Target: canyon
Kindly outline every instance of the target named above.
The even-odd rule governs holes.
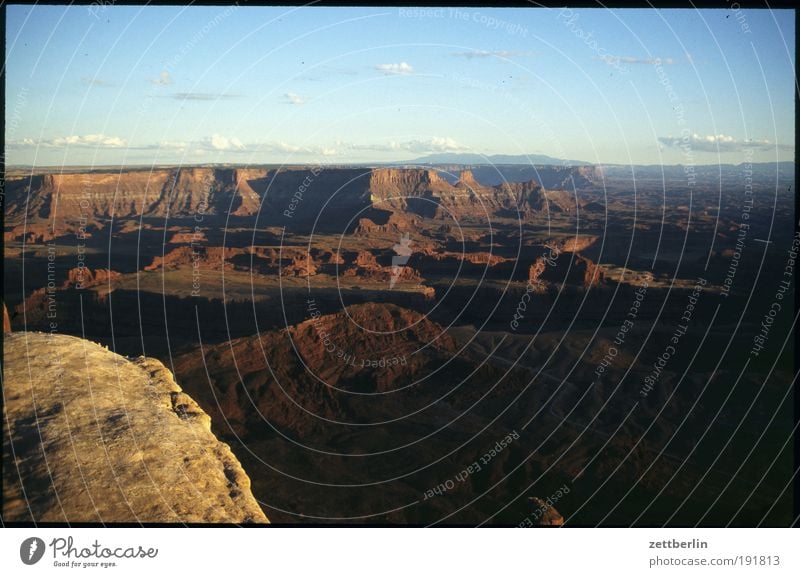
[[[723,291],[741,227],[742,197],[729,170],[724,188],[709,175],[692,189],[678,178],[634,181],[619,168],[592,166],[441,166],[195,166],[9,173],[6,187],[4,301],[8,308],[4,388],[21,387],[6,408],[11,419],[4,468],[44,489],[35,509],[26,513],[18,481],[3,479],[14,518],[147,520],[168,522],[388,524],[611,525],[716,522],[786,524],[783,486],[791,470],[790,448],[774,449],[792,422],[781,387],[792,372],[786,356],[777,348],[753,361],[747,374],[703,360],[721,355],[746,356],[762,311],[743,306],[754,293],[773,291],[785,267],[783,251],[764,248],[761,267],[741,266],[730,291]],[[755,190],[766,199],[750,212],[748,238],[770,239],[774,247],[792,246],[793,175],[756,171]],[[142,501],[130,500],[125,486],[113,489],[107,508],[95,513],[74,473],[90,467],[100,479],[119,468]],[[699,301],[670,362],[659,368],[658,386],[640,393],[680,322],[690,298]],[[740,471],[741,451],[770,414],[776,418],[744,472]],[[64,433],[80,434],[90,460],[65,454]],[[64,472],[51,481],[38,456],[53,449]],[[151,420],[155,430],[142,455],[131,444]],[[158,448],[167,438],[177,439],[189,462]],[[162,504],[151,492],[172,483],[181,488]],[[142,482],[142,470],[152,458],[164,475]],[[61,382],[69,393],[61,402],[43,383]],[[73,508],[60,513],[53,494],[68,494]],[[556,508],[543,514],[545,500],[565,486]],[[33,387],[47,407],[32,406],[23,393]],[[97,451],[117,443],[122,450],[107,461]],[[28,356],[38,369],[35,383],[23,373]],[[788,319],[778,318],[774,334],[790,331]],[[48,438],[30,436],[37,418]],[[26,457],[16,462],[12,446],[24,448]],[[82,398],[88,387],[97,400]]]

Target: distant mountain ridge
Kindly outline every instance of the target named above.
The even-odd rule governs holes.
[[[794,183],[795,173],[794,161],[756,163],[680,164],[660,164],[637,165],[593,163],[576,160],[567,160],[539,154],[523,155],[487,155],[463,153],[440,153],[389,165],[398,167],[431,166],[441,170],[445,178],[454,182],[461,170],[470,170],[479,183],[489,186],[495,186],[505,182],[522,182],[534,180],[546,188],[571,190],[593,185],[602,185],[607,179],[629,181],[632,185],[638,180],[655,180],[687,185],[694,180],[696,184],[708,186],[720,182],[726,186],[733,185],[745,178],[744,170],[752,171],[752,177],[762,184],[775,184],[782,189]]]
[[[597,164],[580,160],[565,160],[542,154],[532,154],[512,155],[504,154],[486,155],[470,153],[438,153],[407,161],[390,163],[394,165],[417,164],[448,164],[471,165],[495,165],[499,164],[510,165],[529,165],[533,164],[542,165],[571,166],[589,166]]]

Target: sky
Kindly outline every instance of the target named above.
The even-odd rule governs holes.
[[[795,32],[793,11],[512,8],[207,7],[102,6],[98,3],[87,6],[7,6],[5,161],[10,165],[58,166],[238,163],[372,163],[409,160],[436,153],[537,154],[601,164],[702,164],[781,161],[794,159]]]

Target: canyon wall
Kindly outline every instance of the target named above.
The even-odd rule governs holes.
[[[359,218],[374,217],[376,212],[405,212],[436,218],[485,217],[500,210],[523,212],[570,211],[575,203],[572,193],[545,189],[536,180],[488,185],[479,183],[473,171],[462,171],[453,183],[445,179],[448,175],[433,169],[371,168],[335,168],[259,169],[195,167],[188,168],[49,174],[10,177],[7,182],[6,227],[56,219],[68,222],[97,225],[109,220],[140,217],[163,219],[260,216],[292,222],[314,220],[321,217],[345,215],[356,226]],[[561,176],[579,175],[581,170],[574,168]]]

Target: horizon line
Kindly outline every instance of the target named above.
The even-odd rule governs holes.
[[[83,165],[79,164],[51,165],[5,165],[4,170],[40,170],[71,169],[104,170],[136,170],[166,168],[250,168],[267,167],[290,168],[299,167],[362,168],[415,166],[419,167],[452,166],[464,166],[468,167],[483,166],[577,167],[678,167],[691,166],[696,167],[739,166],[744,164],[759,165],[797,164],[793,160],[763,162],[718,163],[666,164],[651,163],[647,164],[597,163],[531,163],[509,162],[485,163],[453,162],[442,162],[424,163],[408,161],[327,163],[317,162],[282,163],[272,162],[250,163],[182,163],[146,164],[131,164],[127,165],[109,164]]]

